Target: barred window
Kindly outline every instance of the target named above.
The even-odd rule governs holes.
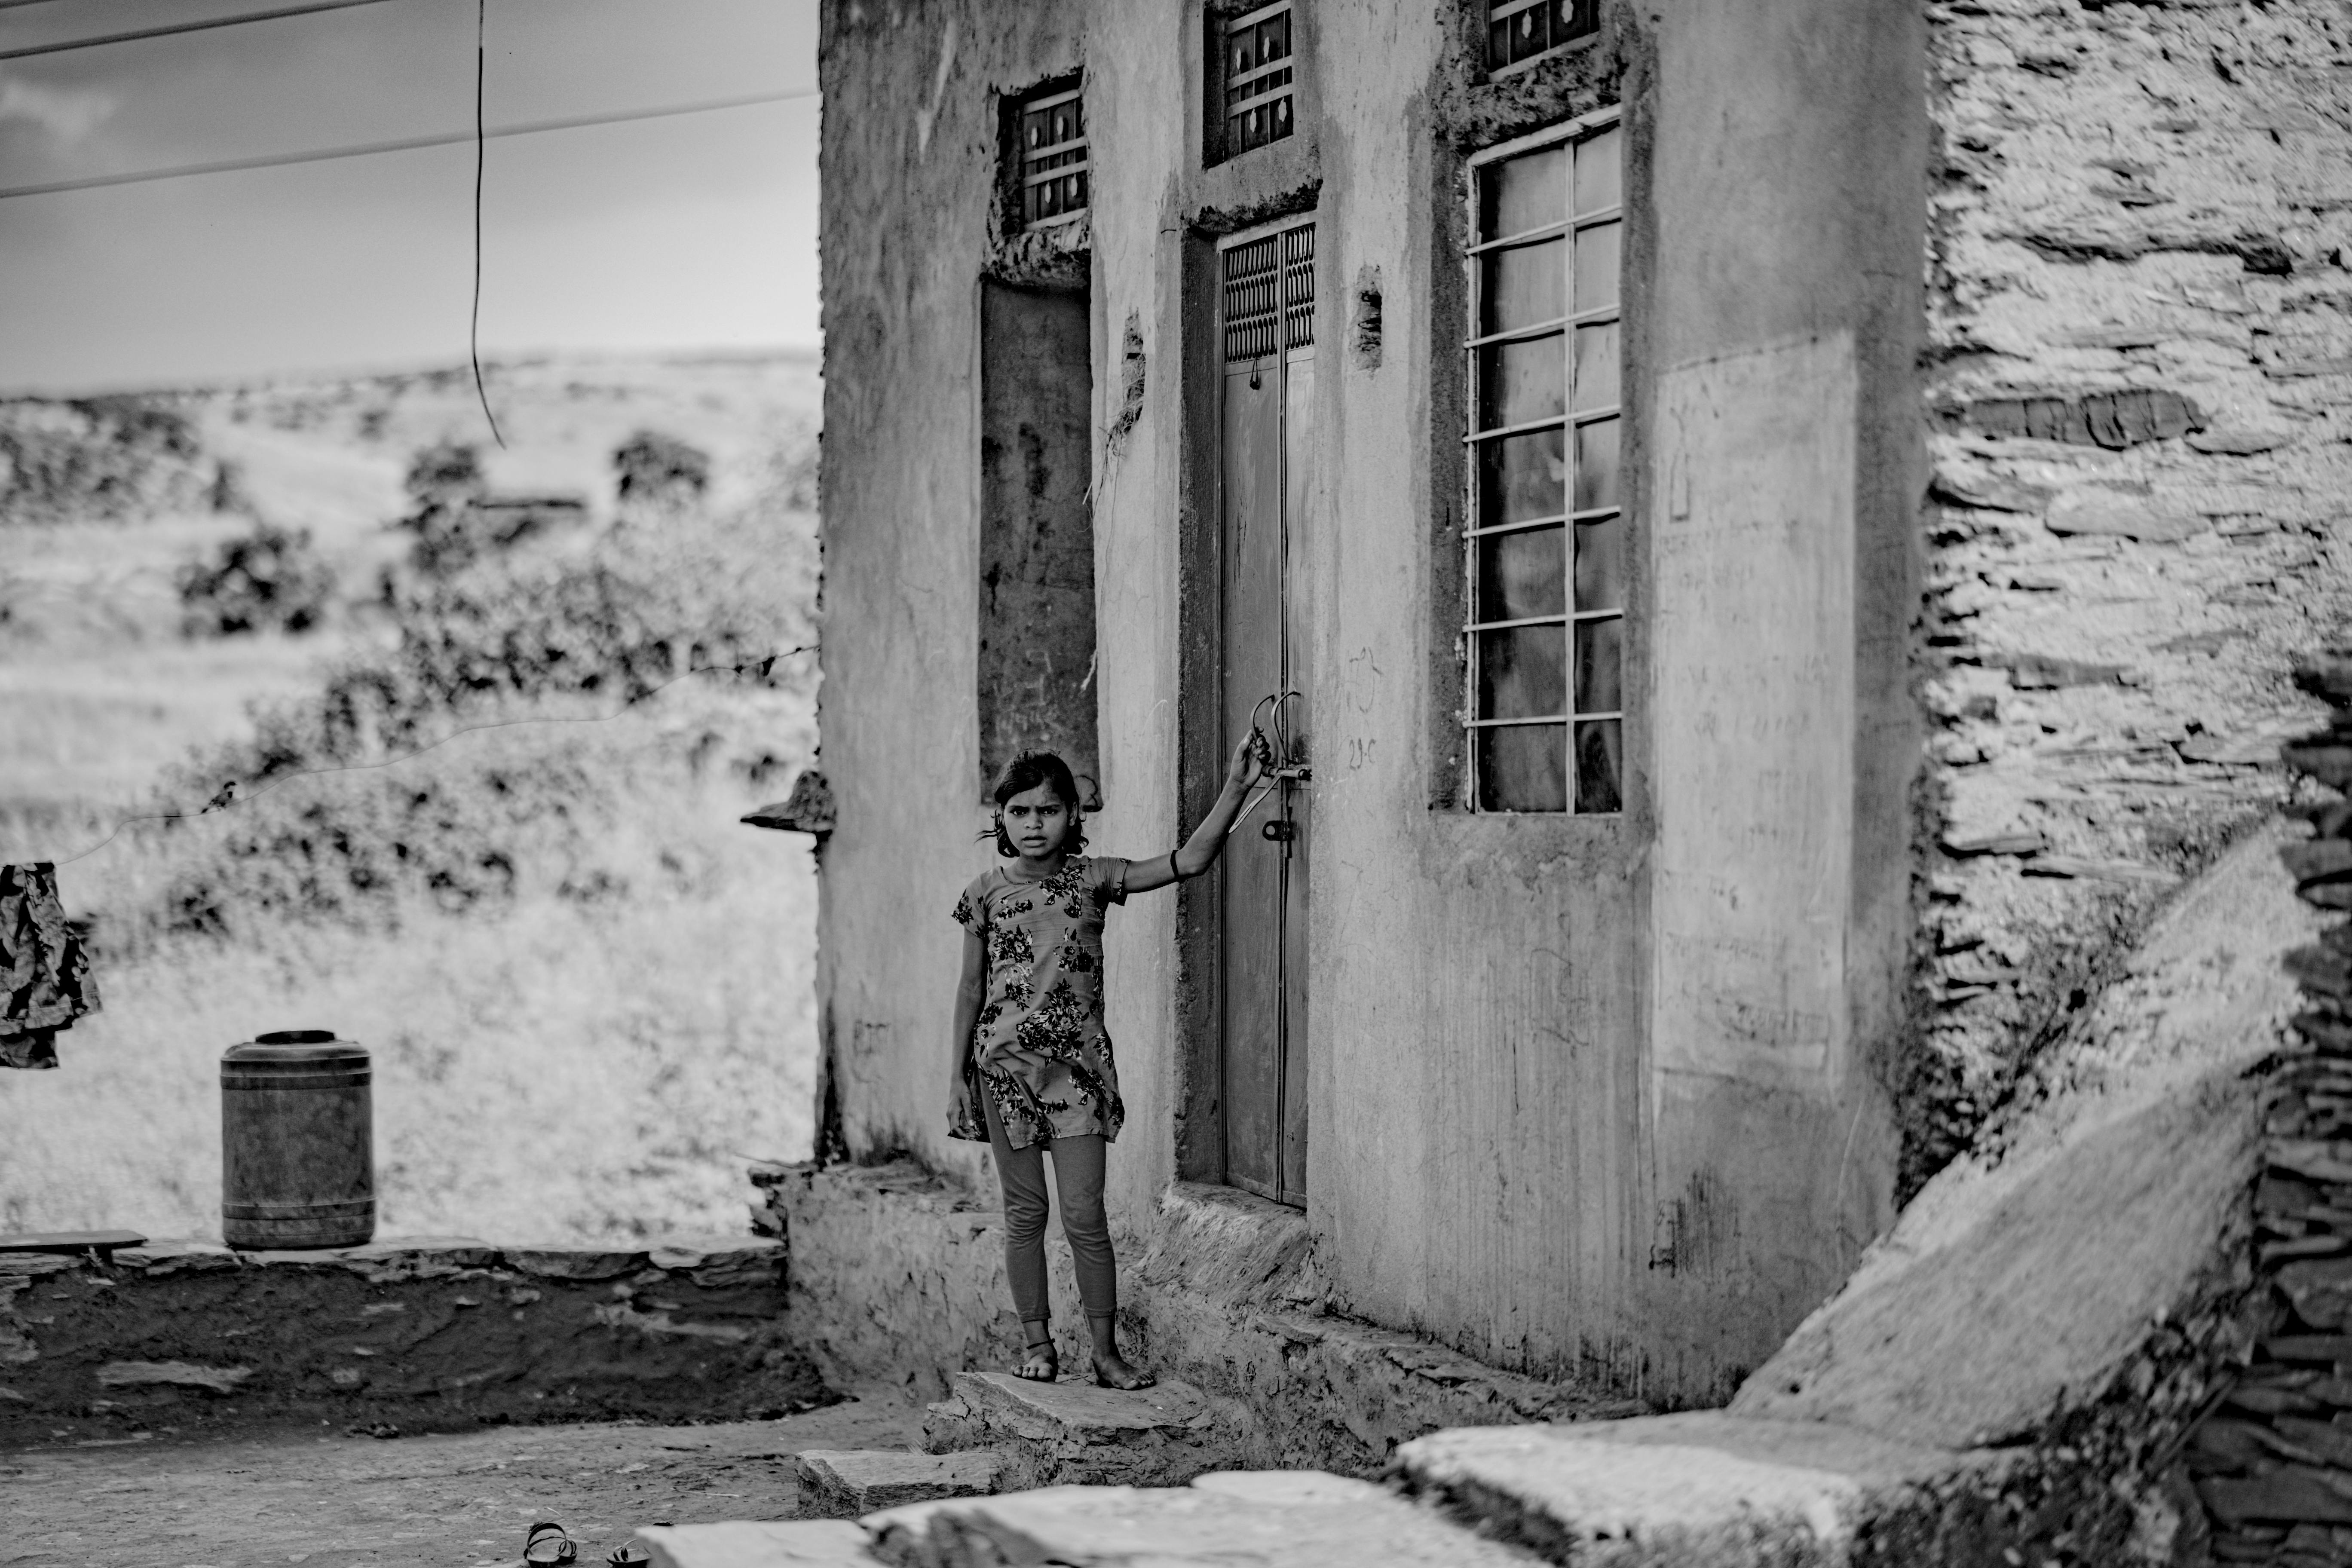
[[[1222,101],[1223,132],[1223,155],[1230,157],[1291,135],[1296,128],[1292,0],[1280,0],[1223,21]]]
[[[1622,139],[1613,112],[1566,127],[1535,146],[1521,142],[1473,162],[1469,336],[1467,702],[1474,808],[1490,811],[1612,813],[1621,809],[1625,589],[1631,552],[1620,488],[1620,264]]]
[[[1562,49],[1598,32],[1600,0],[1488,0],[1486,64],[1490,74],[1506,71]]]
[[[1025,228],[1037,229],[1069,222],[1087,211],[1090,195],[1090,162],[1081,90],[1069,89],[1048,92],[1021,105],[1018,121],[1022,216]]]

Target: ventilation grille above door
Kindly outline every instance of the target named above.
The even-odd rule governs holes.
[[[1315,228],[1307,224],[1233,247],[1223,253],[1224,358],[1229,362],[1252,360],[1286,349],[1306,348],[1313,343]]]

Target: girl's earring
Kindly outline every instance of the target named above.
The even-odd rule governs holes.
[[[1017,858],[1018,851],[1006,832],[1000,816],[997,821],[995,830],[995,840],[997,851],[1002,858]]]

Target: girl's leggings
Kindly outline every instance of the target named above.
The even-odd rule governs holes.
[[[1050,1320],[1044,1237],[1049,1209],[1044,1166],[1047,1146],[1034,1143],[1018,1150],[1010,1147],[992,1096],[982,1092],[982,1098],[1004,1206],[1006,1269],[1018,1314],[1024,1323]],[[1050,1145],[1065,1232],[1073,1251],[1081,1301],[1088,1316],[1112,1315],[1117,1310],[1115,1261],[1103,1204],[1106,1142],[1100,1135],[1056,1137]]]

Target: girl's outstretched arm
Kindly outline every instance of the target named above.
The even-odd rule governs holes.
[[[986,945],[979,932],[967,929],[964,938],[961,969],[953,1011],[953,1041],[950,1056],[950,1104],[959,1120],[967,1112],[977,1112],[978,1107],[968,1106],[969,1088],[967,1074],[979,1013],[984,1000],[986,975]]]
[[[1162,856],[1132,863],[1124,884],[1129,894],[1151,890],[1202,874],[1217,859],[1252,785],[1259,780],[1264,771],[1257,751],[1257,736],[1255,731],[1237,744],[1229,762],[1223,790],[1214,805],[1181,847]]]

